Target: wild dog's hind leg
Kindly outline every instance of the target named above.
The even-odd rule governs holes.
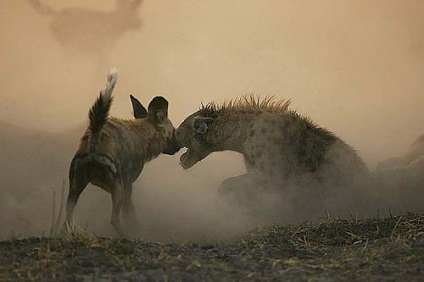
[[[80,195],[85,188],[88,184],[89,180],[86,174],[84,173],[79,173],[75,174],[73,166],[71,166],[71,168],[69,176],[69,191],[67,199],[66,210],[66,217],[65,224],[71,225],[72,223],[73,216],[73,212],[78,200]]]
[[[111,187],[112,204],[112,208],[111,223],[117,232],[119,236],[125,236],[125,235],[121,226],[120,219],[121,210],[123,205],[124,197],[124,188],[122,179],[119,177],[117,177],[114,182],[113,187]]]
[[[137,232],[140,228],[140,226],[135,213],[135,208],[132,199],[132,192],[133,190],[132,183],[128,182],[124,182],[124,191],[123,210],[123,214],[126,225],[126,226],[130,231],[134,231]]]
[[[132,183],[130,183],[126,182],[125,184],[124,182],[124,192],[123,209],[124,217],[129,219],[130,221],[134,221],[135,219],[135,208],[133,204],[132,197],[132,193],[133,189],[132,187]]]

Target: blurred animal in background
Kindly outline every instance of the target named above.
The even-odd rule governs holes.
[[[133,104],[134,114],[137,118],[133,120],[126,120],[109,117],[109,112],[112,102],[112,93],[117,80],[116,72],[111,72],[108,77],[107,84],[89,111],[89,126],[81,139],[79,147],[71,163],[69,171],[69,192],[66,207],[66,224],[71,225],[73,216],[73,212],[80,195],[89,183],[99,187],[110,193],[112,197],[112,211],[111,222],[120,236],[126,234],[120,224],[121,208],[125,217],[130,219],[134,224],[134,207],[132,201],[132,183],[138,178],[145,164],[162,153],[172,155],[180,150],[175,138],[174,127],[168,117],[168,103],[166,99],[160,96],[153,98],[146,110],[136,98],[131,96]]]
[[[382,197],[387,197],[386,201],[393,207],[398,208],[408,207],[411,210],[422,210],[424,207],[424,135],[422,135],[413,142],[407,152],[402,156],[390,158],[380,162],[373,172],[375,183],[379,185]]]
[[[105,59],[121,36],[130,31],[140,30],[142,23],[138,13],[138,8],[143,0],[117,0],[115,9],[110,11],[99,11],[80,8],[66,8],[62,10],[56,11],[39,0],[27,0],[40,15],[51,17],[50,28],[51,36],[67,51],[74,55],[85,55],[96,58],[100,63],[105,61]]]
[[[269,98],[261,99],[251,95],[219,105],[211,102],[185,119],[175,132],[181,147],[186,147],[187,151],[181,156],[180,161],[183,168],[190,168],[213,152],[229,150],[238,152],[243,155],[247,170],[246,174],[225,180],[220,187],[220,192],[230,198],[250,207],[254,204],[254,198],[260,196],[265,191],[276,192],[290,204],[311,214],[329,209],[333,203],[349,199],[351,203],[355,197],[359,203],[363,200],[358,187],[360,181],[369,179],[369,173],[364,163],[355,150],[330,131],[318,126],[309,119],[288,108],[291,102]],[[284,205],[280,201],[277,205]]]

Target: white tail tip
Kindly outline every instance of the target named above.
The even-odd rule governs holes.
[[[117,73],[117,69],[113,68],[108,75],[107,79],[107,83],[105,87],[101,92],[101,95],[104,102],[105,104],[111,98],[113,90],[117,81],[117,77],[118,77]]]
[[[109,73],[107,80],[108,84],[112,86],[112,87],[116,84],[118,75],[118,70],[116,68],[112,68]]]

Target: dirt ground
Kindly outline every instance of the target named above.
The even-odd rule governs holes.
[[[0,242],[0,281],[28,280],[43,281],[196,281],[367,281],[424,281],[424,214],[406,213],[407,214],[363,220],[326,219],[319,223],[306,223],[299,225],[274,225],[247,233],[228,242],[191,242],[166,244],[151,242],[145,242],[139,239],[103,238],[92,236],[79,229],[51,237],[22,239],[12,238],[8,241]]]

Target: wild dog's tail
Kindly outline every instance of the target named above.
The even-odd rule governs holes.
[[[50,7],[45,4],[41,3],[40,0],[28,0],[28,1],[33,7],[36,11],[38,13],[42,15],[50,15],[55,13],[56,11],[54,10]]]
[[[93,105],[90,109],[89,114],[89,128],[92,133],[96,133],[99,132],[108,119],[109,113],[110,108],[113,100],[112,93],[115,85],[117,81],[117,72],[114,68],[108,75],[106,87],[101,91],[99,96]]]

